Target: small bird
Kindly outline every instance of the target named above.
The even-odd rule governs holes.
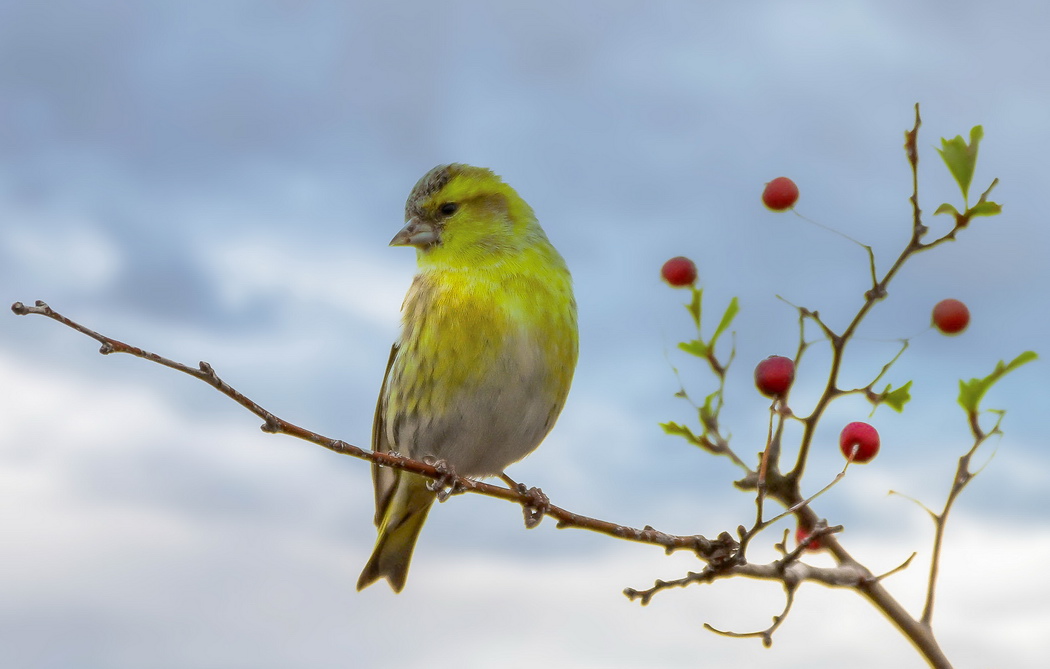
[[[375,414],[371,444],[375,451],[394,452],[418,460],[428,458],[444,463],[458,476],[479,477],[501,474],[506,467],[530,454],[550,432],[566,400],[578,356],[576,309],[570,274],[561,256],[550,243],[529,205],[492,170],[460,164],[433,167],[413,188],[406,203],[405,224],[389,245],[416,247],[418,271],[403,303],[401,335],[392,347]],[[395,592],[403,590],[416,541],[436,496],[425,477],[395,469],[373,466],[378,542],[357,583],[358,591],[385,577]]]

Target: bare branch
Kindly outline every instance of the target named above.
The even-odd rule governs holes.
[[[817,567],[797,560],[797,553],[793,552],[784,558],[767,564],[709,564],[701,572],[690,572],[683,578],[671,580],[657,580],[651,588],[645,590],[625,589],[624,594],[631,600],[640,600],[643,605],[648,604],[654,595],[664,590],[696,584],[703,584],[733,577],[742,577],[779,582],[789,589],[794,589],[803,582],[816,582],[830,587],[859,588],[875,581],[869,571],[856,563],[846,563],[831,567]]]
[[[767,648],[772,645],[772,636],[779,627],[784,621],[791,608],[794,601],[794,597],[797,586],[791,588],[785,584],[785,606],[781,613],[772,618],[773,622],[771,626],[766,629],[752,632],[742,633],[719,630],[709,623],[704,623],[705,628],[714,633],[724,636],[738,638],[758,637],[762,639],[763,646]]]
[[[923,505],[933,518],[935,528],[933,547],[926,596],[921,621],[928,626],[932,624],[932,620],[939,566],[948,516],[957,498],[962,491],[977,474],[970,470],[970,462],[977,450],[991,435],[998,432],[1002,417],[1001,414],[990,432],[983,432],[975,412],[968,412],[968,417],[974,439],[974,443],[964,455],[960,456],[945,505],[940,513],[935,513]]]
[[[99,342],[101,354],[124,353],[185,373],[206,383],[247,409],[263,421],[261,428],[264,432],[291,436],[319,445],[332,451],[385,466],[412,472],[442,482],[449,481],[448,472],[425,462],[410,459],[394,453],[374,452],[314,432],[284,420],[261,406],[222,380],[209,363],[203,361],[195,368],[101,334],[74,321],[54,310],[41,300],[31,307],[16,301],[11,310],[18,315],[41,315],[58,322]],[[469,492],[506,500],[522,505],[531,526],[535,526],[544,515],[555,519],[559,528],[586,529],[622,539],[660,546],[668,552],[687,549],[702,559],[723,559],[726,544],[721,538],[711,541],[700,535],[681,536],[665,533],[648,526],[639,529],[577,514],[553,505],[538,503],[537,491],[521,486],[503,487],[457,476],[453,484],[456,492]]]
[[[916,557],[917,553],[913,552],[904,562],[893,569],[874,578],[878,581],[885,579],[909,567],[914,558]]]

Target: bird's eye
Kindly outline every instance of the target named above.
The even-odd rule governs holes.
[[[455,213],[458,209],[459,205],[454,202],[449,202],[442,204],[439,208],[440,213],[445,216],[450,216]]]

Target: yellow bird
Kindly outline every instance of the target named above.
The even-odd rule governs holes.
[[[406,223],[389,244],[417,248],[418,271],[402,305],[402,331],[391,352],[373,423],[372,448],[377,451],[394,452],[419,460],[428,457],[447,463],[458,476],[479,477],[496,475],[534,450],[553,427],[569,392],[578,352],[576,309],[569,270],[541,228],[531,208],[514,190],[488,169],[459,164],[437,166],[420,179],[406,201]],[[435,496],[424,476],[373,466],[378,542],[357,583],[358,591],[385,577],[396,593],[404,587],[414,547]]]

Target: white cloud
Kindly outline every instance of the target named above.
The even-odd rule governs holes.
[[[366,466],[346,463],[314,447],[265,441],[239,416],[201,418],[138,388],[107,387],[66,373],[44,373],[5,357],[0,372],[9,383],[0,401],[12,411],[0,434],[0,532],[9,542],[0,556],[0,617],[19,616],[38,630],[1,639],[23,666],[46,666],[52,656],[44,623],[90,630],[90,639],[70,628],[63,652],[95,657],[101,666],[131,666],[148,655],[160,666],[200,666],[232,662],[262,667],[343,666],[353,657],[359,666],[425,666],[451,651],[460,667],[487,667],[495,654],[546,666],[619,667],[745,664],[752,667],[826,666],[846,662],[855,667],[924,666],[889,624],[854,593],[806,585],[770,651],[754,640],[722,639],[702,629],[702,622],[737,631],[763,628],[784,602],[777,585],[740,580],[665,592],[644,608],[619,594],[625,586],[645,588],[656,578],[674,578],[699,565],[687,556],[544,525],[508,550],[467,529],[462,545],[426,540],[405,593],[395,597],[380,584],[358,595],[353,580],[373,540]],[[1050,544],[1048,529],[957,516],[952,519],[943,566],[936,628],[951,658],[1016,667],[1050,650],[1043,634],[1050,583],[1038,575]],[[913,567],[886,582],[913,609],[921,602],[930,532],[918,521],[885,538],[870,533],[844,536],[849,548],[876,571],[892,569],[915,547],[922,549]],[[138,476],[147,489],[183,482],[160,496],[127,483]],[[89,484],[108,468],[106,489]],[[682,504],[682,491],[667,491],[669,504]],[[226,489],[218,497],[209,482],[217,476]],[[552,550],[568,540],[577,551]]]
[[[8,261],[16,264],[22,272],[38,276],[57,276],[62,282],[85,292],[105,289],[120,272],[123,262],[118,244],[94,221],[81,217],[24,209],[7,211],[0,215],[5,221],[0,243],[7,248]]]
[[[308,306],[327,306],[345,310],[368,322],[381,327],[390,327],[397,322],[400,304],[411,277],[400,268],[394,269],[365,254],[342,247],[322,248],[307,246],[291,238],[239,239],[210,240],[201,253],[215,277],[222,299],[234,307],[255,300],[275,301],[284,300]]]
[[[510,472],[581,512],[692,529],[735,525],[753,506],[725,482],[738,473],[658,431],[657,420],[689,418],[660,349],[687,335],[684,313],[655,277],[666,255],[696,254],[712,305],[741,295],[740,336],[725,418],[740,454],[757,451],[766,417],[748,379],[752,362],[796,344],[797,327],[777,292],[841,325],[866,288],[867,256],[790,217],[766,215],[757,200],[761,182],[783,172],[803,184],[802,213],[873,244],[882,269],[910,232],[909,178],[899,145],[917,99],[924,104],[922,194],[926,214],[956,193],[930,145],[980,122],[987,127],[979,174],[1003,177],[1004,216],[976,222],[958,240],[910,263],[860,335],[889,339],[921,329],[932,293],[969,294],[975,322],[964,338],[918,337],[890,376],[915,379],[914,402],[903,415],[877,413],[885,451],[818,502],[821,512],[848,525],[842,541],[875,569],[891,569],[912,550],[929,551],[930,527],[920,508],[883,493],[895,487],[934,504],[942,498],[967,431],[953,399],[958,377],[987,373],[997,359],[1047,343],[1038,287],[1046,285],[1041,193],[1046,90],[1030,63],[1046,61],[1045,8],[1001,6],[990,23],[984,4],[959,2],[950,15],[893,1],[837,7],[767,3],[743,12],[733,3],[654,6],[620,3],[597,20],[589,3],[564,2],[555,10],[466,0],[434,21],[404,21],[405,7],[357,4],[336,9],[267,3],[198,9],[158,2],[144,12],[106,6],[105,21],[92,24],[15,0],[0,27],[0,241],[0,280],[22,300],[40,296],[97,327],[177,358],[201,355],[254,397],[363,435],[411,269],[410,251],[380,251],[396,226],[379,233],[364,222],[396,220],[412,180],[437,161],[475,158],[509,177],[536,208],[576,275],[584,348],[571,400],[549,444]],[[528,534],[483,524],[521,515],[490,500],[455,499],[432,516],[406,593],[353,589],[373,539],[367,466],[257,430],[259,423],[197,383],[163,376],[77,375],[97,367],[26,326],[0,344],[0,646],[28,666],[337,666],[526,663],[548,666],[923,666],[912,651],[862,599],[844,591],[807,586],[772,650],[703,632],[702,621],[733,629],[764,627],[782,602],[774,585],[741,581],[667,593],[646,609],[625,601],[618,591],[689,570],[689,558],[545,525]],[[960,501],[950,526],[937,624],[946,648],[960,666],[1031,666],[1046,654],[1047,582],[1036,575],[1047,552],[1040,391],[1034,363],[997,386],[989,405],[1009,409],[999,453]],[[832,457],[811,461],[804,487],[813,491],[839,470],[834,422],[854,417],[847,400],[830,408],[819,438]],[[913,607],[922,601],[920,563],[888,582]],[[798,388],[811,393],[826,369],[812,348]],[[848,354],[881,365],[884,354],[856,339]],[[457,523],[474,531],[472,548],[458,547]]]

